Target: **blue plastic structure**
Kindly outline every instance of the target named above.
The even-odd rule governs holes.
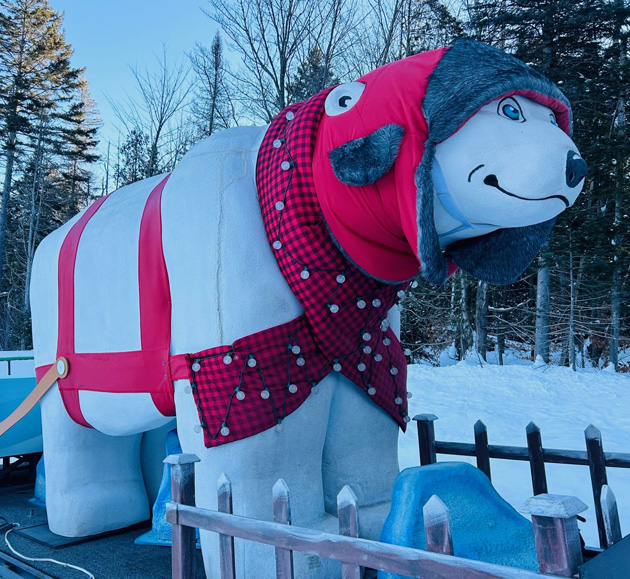
[[[172,535],[171,530],[171,524],[167,522],[165,518],[166,512],[166,503],[171,500],[171,468],[169,464],[164,464],[163,470],[163,474],[160,486],[153,508],[152,529],[146,533],[138,537],[133,543],[143,545],[166,546],[171,546]],[[176,428],[167,433],[166,438],[166,456],[182,453]]]
[[[423,515],[423,507],[432,495],[438,495],[450,511],[454,556],[538,572],[538,565],[531,522],[516,511],[498,494],[484,473],[468,463],[456,462],[441,462],[436,464],[406,469],[399,474],[394,485],[391,510],[385,523],[381,536],[382,542],[426,550]],[[403,579],[403,576],[379,571],[378,579]]]

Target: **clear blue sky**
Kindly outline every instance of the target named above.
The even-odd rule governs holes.
[[[124,98],[125,90],[133,92],[133,78],[128,65],[141,67],[150,66],[155,62],[154,54],[162,53],[162,46],[166,45],[170,59],[180,58],[192,48],[195,42],[210,44],[218,26],[202,12],[201,7],[208,8],[206,0],[48,0],[55,11],[65,12],[64,25],[66,39],[74,48],[73,65],[85,68],[92,95],[98,104],[101,116],[105,124],[101,133],[101,140],[116,139],[114,128],[115,118],[106,98],[106,94],[115,99]],[[101,143],[101,152],[106,151],[106,143]]]

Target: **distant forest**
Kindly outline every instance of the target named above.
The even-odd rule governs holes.
[[[219,26],[215,38],[201,39],[188,54],[162,54],[146,67],[133,69],[136,86],[125,101],[111,102],[118,120],[116,142],[99,143],[100,117],[81,68],[73,68],[70,41],[64,36],[62,15],[54,10],[54,0],[0,0],[0,131],[2,194],[0,209],[0,349],[31,348],[29,285],[33,256],[39,241],[94,199],[128,183],[172,169],[193,143],[217,131],[241,124],[266,124],[283,108],[336,83],[352,80],[389,61],[450,44],[459,37],[475,38],[512,53],[557,83],[573,104],[575,142],[590,168],[582,195],[574,207],[562,214],[543,253],[518,282],[504,287],[475,281],[460,271],[440,289],[421,282],[403,302],[403,343],[415,358],[435,362],[446,348],[455,360],[476,355],[481,363],[492,350],[501,363],[506,351],[520,350],[522,356],[573,367],[594,366],[630,371],[629,297],[630,155],[626,109],[630,93],[628,54],[629,0],[367,0],[358,3],[350,0],[211,0],[203,6],[210,29]]]

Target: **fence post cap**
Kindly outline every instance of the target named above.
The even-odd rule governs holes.
[[[200,461],[196,454],[190,454],[182,453],[180,454],[173,454],[166,457],[162,462],[166,464],[177,465],[192,464]]]
[[[413,420],[416,421],[428,422],[432,422],[438,419],[437,415],[431,414],[418,414],[413,417]]]
[[[571,518],[588,509],[587,505],[582,502],[579,498],[573,496],[546,494],[540,494],[527,500],[523,506],[519,509],[521,513],[537,516],[564,519]]]
[[[597,439],[601,440],[601,430],[592,424],[590,424],[584,431],[586,440],[587,439]]]

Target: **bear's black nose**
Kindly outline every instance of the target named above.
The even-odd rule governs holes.
[[[588,169],[587,163],[580,156],[576,151],[569,151],[567,155],[566,174],[566,182],[568,186],[572,188],[576,187],[585,176]]]

